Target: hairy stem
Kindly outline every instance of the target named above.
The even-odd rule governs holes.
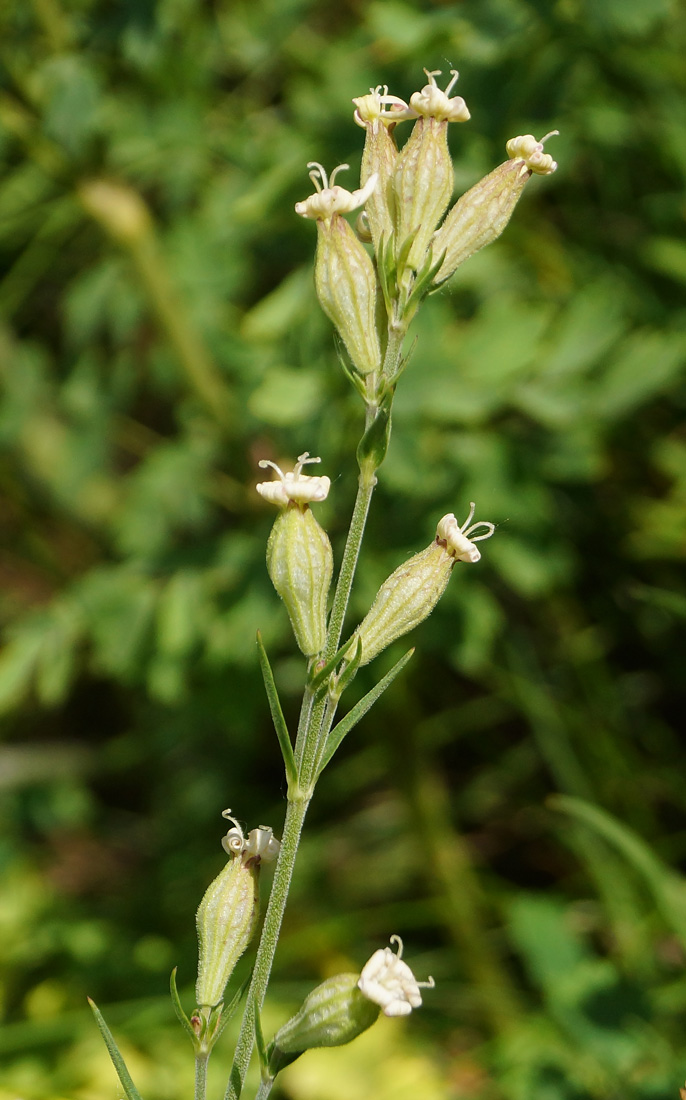
[[[267,1100],[267,1098],[270,1094],[274,1083],[274,1078],[270,1077],[262,1080],[256,1096],[256,1100]]]
[[[376,484],[375,471],[365,466],[360,472],[357,496],[339,575],[328,627],[327,639],[323,655],[324,660],[330,660],[338,649],[364,531],[374,488]]]
[[[224,1100],[239,1100],[255,1042],[255,1006],[261,1009],[267,989],[304,821],[312,794],[312,783],[318,751],[333,723],[337,706],[327,706],[326,696],[315,704],[312,692],[306,688],[303,698],[294,753],[300,776],[299,798],[288,803],[280,854],[277,863],[271,892],[227,1089]],[[326,642],[321,657],[326,663],[338,650],[376,478],[376,466],[368,460],[361,462],[358,489],[328,625]],[[391,379],[397,372],[401,358],[404,329],[397,327],[390,331],[382,375]],[[379,413],[379,406],[374,396],[379,381],[375,376],[370,382],[369,398],[366,403],[365,431],[372,427]],[[263,1100],[271,1089],[271,1082],[263,1080],[256,1100]]]
[[[276,867],[269,901],[255,963],[229,1081],[224,1100],[239,1100],[255,1041],[255,1005],[262,1006],[268,984],[287,899],[301,832],[309,803],[309,799],[300,801],[289,801],[286,814],[280,852]]]
[[[195,1079],[194,1100],[205,1100],[206,1095],[207,1075],[207,1070],[209,1059],[209,1052],[196,1053],[195,1064]]]

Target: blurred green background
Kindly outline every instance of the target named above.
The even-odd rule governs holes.
[[[222,864],[220,811],[229,805],[250,826],[283,822],[284,787],[253,645],[261,628],[289,716],[295,715],[304,672],[263,562],[272,515],[254,492],[258,458],[319,454],[334,486],[321,514],[339,554],[354,494],[361,409],[337,364],[330,325],[318,309],[311,280],[315,230],[292,210],[311,190],[305,162],[351,163],[346,185],[356,186],[363,136],[352,120],[350,99],[383,82],[405,99],[424,82],[422,69],[457,69],[473,121],[450,132],[459,194],[503,159],[508,137],[560,128],[549,149],[561,164],[555,177],[532,180],[502,240],[471,260],[419,313],[415,356],[398,392],[391,450],[380,480],[353,604],[358,620],[389,571],[430,540],[437,517],[477,501],[477,517],[500,525],[478,568],[460,567],[434,616],[411,637],[419,649],[407,671],[349,739],[319,787],[298,865],[265,1026],[271,1030],[323,975],[356,967],[397,931],[420,978],[432,972],[438,985],[410,1021],[384,1021],[347,1049],[304,1056],[282,1078],[291,1100],[562,1100],[674,1098],[686,1075],[686,831],[683,562],[686,550],[685,100],[686,9],[674,0],[468,0],[457,2],[283,0],[7,0],[0,9],[0,602],[5,645],[0,656],[0,1011],[0,1100],[107,1100],[119,1089],[84,1000],[94,996],[116,1031],[145,1100],[172,1100],[191,1093],[191,1050],[172,1016],[166,985],[173,964],[190,1008],[195,965],[194,908]],[[358,677],[360,693],[404,650],[401,643]],[[212,1088],[221,1096],[227,1053],[218,1054]]]

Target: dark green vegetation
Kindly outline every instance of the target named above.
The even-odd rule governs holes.
[[[501,525],[477,566],[459,565],[437,612],[409,639],[418,651],[403,675],[349,739],[320,786],[302,851],[275,975],[270,1032],[326,973],[355,968],[397,931],[420,978],[432,972],[439,984],[408,1025],[388,1021],[343,1051],[306,1056],[282,1080],[298,1100],[468,1098],[472,1100],[670,1100],[686,1075],[686,883],[675,870],[686,856],[684,705],[686,366],[684,202],[686,14],[676,0],[466,0],[462,3],[197,0],[9,0],[0,6],[0,595],[5,644],[0,660],[2,830],[0,1100],[103,1100],[117,1095],[115,1077],[85,1002],[87,992],[105,1009],[145,1100],[188,1096],[191,1053],[165,992],[173,964],[186,1002],[193,1000],[195,906],[222,863],[220,810],[281,829],[284,784],[253,638],[260,627],[291,721],[304,674],[263,560],[273,514],[254,492],[258,458],[319,454],[335,485],[320,513],[339,555],[353,497],[360,406],[343,376],[311,283],[315,230],[292,210],[311,190],[305,162],[352,163],[341,183],[354,188],[364,134],[353,125],[351,98],[382,82],[407,99],[429,69],[456,66],[473,121],[452,131],[458,193],[504,159],[506,138],[561,129],[547,148],[561,164],[556,176],[531,182],[502,240],[468,262],[420,312],[415,356],[399,387],[390,455],[382,471],[354,601],[359,618],[396,564],[428,543],[439,516],[477,504],[477,517]],[[377,660],[383,672],[403,651],[404,642]],[[372,685],[374,666],[359,675],[359,693]],[[545,804],[555,792],[584,802]]]

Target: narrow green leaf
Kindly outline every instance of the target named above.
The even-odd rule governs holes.
[[[329,733],[324,748],[316,773],[318,777],[330,761],[348,732],[359,722],[407,664],[414,652],[413,647],[399,660],[374,688],[367,693]]]
[[[657,907],[686,947],[686,879],[676,873],[657,856],[643,839],[630,828],[599,807],[576,797],[561,795],[548,797],[547,803],[552,809],[567,813],[588,826],[621,853],[626,859],[643,877],[652,892]]]
[[[348,640],[338,651],[315,675],[310,682],[309,687],[314,693],[327,681],[329,677],[351,646],[355,637],[353,634]]]
[[[387,314],[391,316],[393,309],[396,292],[396,270],[393,261],[392,250],[389,246],[389,242],[386,238],[382,237],[379,243],[376,259],[377,276],[384,300]]]
[[[259,630],[257,636],[257,643],[261,670],[275,730],[277,735],[284,762],[287,780],[290,786],[296,786],[298,781],[298,774],[289,733],[282,710],[270,664],[262,640]]]
[[[227,1006],[223,1009],[216,1033],[216,1040],[220,1036],[227,1024],[235,1014],[240,1002],[250,983],[252,978],[252,970],[241,985]]]
[[[379,468],[385,457],[389,442],[391,430],[391,413],[394,390],[388,390],[379,408],[375,419],[363,435],[358,445],[356,455],[361,470],[369,463],[374,471]]]
[[[334,694],[334,698],[340,698],[343,692],[354,678],[359,668],[362,658],[362,642],[358,636],[358,642],[353,656],[349,663],[342,671],[336,683],[336,690]],[[356,636],[354,634],[350,641]]]
[[[127,1100],[142,1100],[135,1086],[114,1038],[96,1004],[88,997],[89,1004],[92,1010],[98,1027],[104,1040]]]
[[[176,967],[171,971],[170,982],[170,990],[172,1002],[177,1017],[185,1030],[189,1035],[194,1044],[197,1045],[198,1037],[191,1024],[181,1004],[177,988],[176,979],[177,968]]]

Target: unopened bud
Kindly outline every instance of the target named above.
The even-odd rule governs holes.
[[[376,278],[372,262],[364,247],[342,215],[361,207],[376,190],[379,178],[374,172],[359,190],[350,192],[333,183],[337,173],[348,165],[339,165],[329,178],[321,165],[310,161],[310,175],[317,192],[304,201],[295,205],[296,212],[317,222],[318,238],[315,266],[315,288],[323,310],[336,327],[359,374],[364,375],[379,369],[381,362],[381,351],[376,325]]]
[[[432,244],[433,256],[437,259],[445,252],[443,262],[435,280],[435,285],[439,285],[452,275],[458,266],[476,252],[496,239],[503,232],[532,173],[549,174],[556,170],[556,162],[547,154],[543,153],[543,143],[551,134],[539,142],[531,135],[511,139],[506,146],[511,158],[481,180],[458,200],[435,235]]]
[[[325,641],[327,600],[333,573],[333,556],[329,538],[310,510],[308,501],[322,501],[328,493],[330,482],[329,477],[310,477],[301,473],[304,464],[321,461],[305,453],[299,457],[294,471],[285,474],[270,460],[260,460],[260,467],[273,466],[281,480],[262,483],[256,487],[261,495],[283,509],[275,521],[267,544],[267,568],[274,587],[285,604],[298,645],[305,656],[314,656],[323,650]]]
[[[419,116],[411,134],[398,159],[393,182],[396,210],[396,257],[403,256],[411,240],[404,263],[406,268],[417,270],[422,267],[433,235],[450,202],[454,185],[454,173],[447,140],[448,121],[466,121],[470,116],[462,97],[449,98],[449,93],[459,75],[453,70],[453,78],[444,93],[438,88],[434,79],[437,73],[425,71],[430,81],[422,90],[411,97],[410,104]]]
[[[236,820],[230,818],[234,826],[224,839],[224,848],[231,857],[225,867],[208,888],[197,911],[196,920],[199,948],[198,975],[196,985],[197,1004],[201,1007],[213,1007],[220,1003],[234,967],[246,949],[255,930],[258,919],[258,876],[260,863],[275,858],[279,846],[272,836],[271,830],[264,827],[251,831],[246,840]],[[231,811],[225,811],[224,816],[228,817]]]
[[[474,542],[490,537],[494,530],[494,524],[483,522],[471,525],[475,507],[472,503],[467,521],[460,528],[453,514],[445,515],[438,524],[436,539],[424,550],[411,558],[392,573],[381,586],[370,610],[356,632],[362,646],[362,665],[367,664],[385,648],[417,626],[430,615],[445,590],[456,561],[477,562],[481,555]],[[479,535],[472,534],[480,527],[486,527],[486,533]]]
[[[417,116],[404,101],[389,94],[386,86],[378,86],[367,95],[353,99],[356,106],[354,117],[356,122],[365,129],[366,133],[361,169],[361,183],[365,183],[375,175],[379,182],[366,201],[366,217],[377,256],[382,238],[390,239],[394,224],[393,195],[391,185],[399,151],[392,133],[398,121]]]
[[[270,1070],[273,1075],[308,1049],[342,1045],[351,1041],[373,1024],[379,1016],[380,1007],[361,992],[358,986],[360,975],[356,973],[344,973],[328,979],[312,991],[306,998],[297,1014],[282,1027],[276,1035],[270,1047]]]

